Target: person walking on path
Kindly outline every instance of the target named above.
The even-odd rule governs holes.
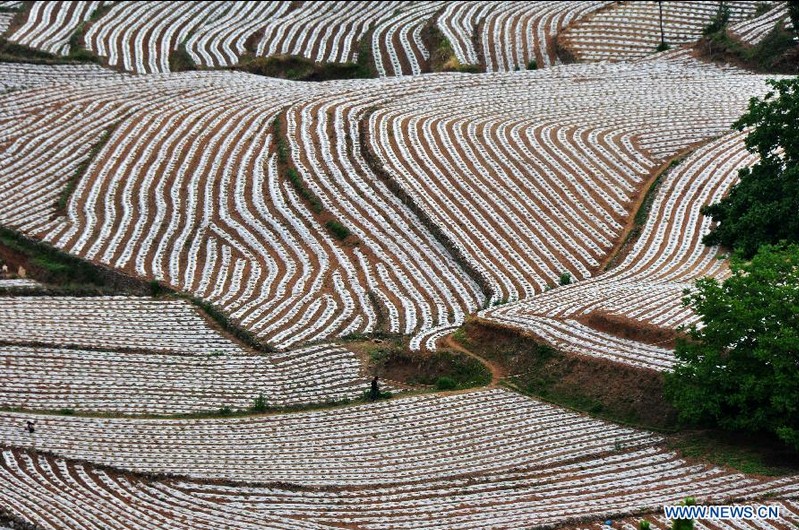
[[[369,396],[370,401],[376,401],[380,397],[380,393],[378,381],[378,376],[374,376],[373,380],[371,382],[371,386]]]

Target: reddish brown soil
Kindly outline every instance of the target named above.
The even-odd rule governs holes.
[[[673,349],[679,334],[673,329],[662,328],[623,316],[602,311],[596,311],[576,319],[582,323],[594,329],[619,337],[665,348]]]

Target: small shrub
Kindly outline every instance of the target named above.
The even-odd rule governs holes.
[[[559,284],[562,286],[571,284],[572,281],[571,276],[569,272],[565,272],[560,275],[559,280]]]
[[[189,71],[196,70],[197,66],[191,56],[187,51],[184,44],[180,44],[178,49],[171,51],[169,55],[168,60],[170,71],[174,72]]]
[[[438,378],[436,382],[436,386],[437,390],[445,391],[446,390],[453,390],[458,386],[454,379],[448,376],[443,376]]]
[[[657,52],[661,52],[669,50],[671,48],[669,44],[665,42],[661,42],[657,47],[656,50]]]
[[[535,70],[539,67],[537,65],[537,61],[534,59],[527,64],[527,70]]]
[[[651,524],[649,521],[645,520],[641,520],[638,526],[639,530],[650,530],[651,528]]]
[[[254,399],[253,404],[250,409],[253,412],[264,412],[268,409],[268,405],[265,397],[260,393],[259,396]]]
[[[151,280],[148,284],[149,290],[152,297],[158,297],[166,292],[159,282],[155,280]]]
[[[350,235],[350,231],[342,224],[338,221],[334,220],[329,220],[325,225],[326,227],[337,239],[342,240],[346,239]]]
[[[730,14],[730,7],[725,3],[720,3],[717,12],[707,25],[703,29],[703,35],[708,36],[725,30],[729,22]]]
[[[374,349],[369,351],[369,355],[370,359],[373,363],[380,364],[384,363],[389,357],[391,353],[389,350],[383,349]]]
[[[763,15],[769,11],[773,8],[772,4],[768,2],[759,2],[755,4],[755,9],[754,18],[758,17]]]
[[[232,414],[232,409],[228,406],[226,405],[221,407],[218,411],[219,414],[224,416]]]
[[[471,64],[461,64],[457,67],[457,71],[463,73],[480,73],[481,71],[479,65]]]

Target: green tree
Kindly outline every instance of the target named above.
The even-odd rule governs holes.
[[[730,8],[725,2],[721,1],[719,4],[718,10],[707,26],[703,30],[703,35],[707,36],[722,31],[726,31],[730,17]]]
[[[788,6],[788,11],[790,20],[791,20],[794,32],[799,36],[799,0],[790,0],[787,2]]]
[[[759,155],[761,160],[753,166],[739,170],[739,181],[721,201],[703,208],[701,213],[711,216],[718,224],[702,241],[708,245],[721,245],[730,249],[740,250],[745,257],[752,257],[761,244],[774,244],[780,241],[799,242],[799,143],[799,77],[790,79],[766,81],[774,90],[768,92],[762,100],[754,98],[750,101],[747,113],[733,124],[734,128],[741,131],[751,128],[745,141],[748,150]]]
[[[677,363],[673,372],[666,374],[665,395],[676,407],[682,419],[691,422],[714,425],[725,429],[758,432],[771,432],[799,451],[799,245],[793,244],[786,246],[764,245],[748,263],[736,255],[731,262],[732,275],[722,283],[710,277],[697,280],[695,290],[687,292],[683,303],[692,307],[703,322],[702,326],[692,326],[687,330],[689,338],[678,343],[675,352]]]

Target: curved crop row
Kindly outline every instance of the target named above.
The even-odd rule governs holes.
[[[562,525],[577,518],[601,519],[633,510],[654,510],[690,495],[708,504],[734,499],[793,496],[799,489],[798,478],[758,479],[703,465],[692,465],[657,445],[658,437],[589,419],[506,391],[496,390],[441,397],[422,396],[347,409],[256,418],[221,420],[117,420],[37,416],[36,433],[30,434],[22,428],[30,415],[0,414],[0,428],[7,443],[36,448],[59,456],[46,456],[19,449],[4,449],[0,454],[0,509],[45,528],[79,530],[105,524],[136,528],[202,528],[221,517],[230,518],[225,527],[246,528],[256,520],[264,528],[338,528],[343,521],[358,529],[423,528],[460,530],[517,528]],[[226,476],[233,482],[138,476],[86,463],[86,458],[119,468],[184,475]],[[237,481],[259,480],[263,485],[246,485]]]
[[[108,64],[129,71],[140,73],[169,72],[169,55],[189,38],[190,34],[195,31],[204,24],[223,16],[228,9],[226,2],[195,1],[173,2],[160,0],[151,2],[119,2],[108,13],[92,24],[85,34],[86,47],[98,55],[107,58]]]
[[[242,74],[209,73],[189,76],[166,77],[144,89],[142,79],[129,77],[77,86],[65,102],[60,87],[6,97],[15,117],[6,137],[21,147],[6,161],[10,179],[0,186],[0,220],[72,253],[193,294],[221,308],[245,328],[281,348],[384,327],[388,331],[410,333],[456,324],[483,303],[479,289],[425,230],[411,212],[381,184],[350,180],[355,174],[340,175],[340,182],[324,182],[325,167],[304,168],[311,162],[292,147],[292,155],[309,188],[319,195],[328,215],[336,215],[357,238],[357,245],[337,242],[324,227],[324,221],[309,210],[280,169],[271,126],[283,105],[341,88],[320,85],[312,91],[292,83],[265,80]],[[66,217],[54,217],[54,205],[70,168],[85,160],[86,154],[74,144],[91,142],[91,131],[112,124],[115,129],[73,190]],[[357,220],[365,196],[378,197],[383,219],[372,216]],[[43,167],[37,153],[46,146],[63,146],[64,161],[51,155],[52,167]],[[295,115],[289,112],[286,126],[291,144],[295,144]],[[49,125],[42,126],[39,115],[51,108]],[[334,148],[344,155],[348,148],[341,142]],[[312,162],[328,164],[329,155]]]
[[[726,130],[754,92],[763,91],[762,78],[687,64],[650,62],[633,65],[575,66],[501,78],[501,84],[441,77],[439,86],[421,101],[414,91],[377,106],[368,119],[368,142],[381,168],[440,229],[489,286],[493,303],[530,297],[556,284],[562,272],[580,280],[594,274],[620,235],[643,183],[659,163],[695,142]],[[365,90],[361,100],[375,104]]]
[[[131,352],[67,349],[52,347],[0,346],[0,363],[3,367],[3,385],[0,391],[0,406],[33,410],[63,410],[123,414],[181,414],[197,412],[214,412],[223,409],[246,410],[257,405],[256,401],[262,398],[264,407],[284,407],[360,398],[369,387],[369,381],[360,375],[360,364],[353,352],[331,345],[321,345],[295,350],[284,356],[227,354],[219,350],[210,350],[204,355],[167,354],[144,350]]]
[[[778,23],[787,23],[790,27],[790,20],[788,16],[787,3],[780,2],[765,13],[757,17],[734,24],[730,27],[728,31],[743,42],[753,46],[759,44]]]
[[[705,276],[724,277],[728,272],[727,265],[717,257],[718,249],[705,247],[700,240],[710,227],[711,220],[700,214],[701,207],[719,200],[736,181],[738,168],[755,163],[756,157],[746,150],[740,133],[726,135],[695,152],[665,178],[652,205],[648,220],[633,248],[621,264],[610,272],[578,284],[554,290],[520,303],[485,311],[482,315],[490,319],[530,331],[565,351],[599,357],[659,370],[669,369],[674,363],[673,353],[666,348],[618,338],[590,328],[576,320],[597,311],[617,315],[655,327],[669,329],[696,322],[697,316],[681,304],[682,293],[697,278]]]
[[[172,419],[166,420],[40,416],[34,436],[23,430],[28,414],[0,412],[0,433],[7,444],[52,452],[58,455],[141,472],[177,474],[204,480],[219,479],[241,482],[281,481],[307,485],[354,486],[395,483],[422,483],[470,473],[510,471],[517,467],[538,468],[604,455],[616,447],[641,448],[660,441],[656,435],[595,420],[508,391],[496,389],[443,396],[423,395],[358,406],[308,412],[224,419]]]
[[[560,37],[562,43],[578,61],[617,61],[633,59],[654,53],[660,42],[660,17],[659,8],[662,3],[664,38],[670,46],[694,41],[701,37],[703,28],[709,24],[718,11],[719,2],[670,1],[666,2],[617,2],[610,8],[597,12],[565,30]],[[753,16],[758,2],[754,1],[724,2],[730,8],[730,21],[734,23]]]
[[[479,37],[487,71],[509,71],[527,68],[533,60],[538,67],[551,66],[558,63],[555,47],[555,40],[560,32],[570,24],[576,23],[609,2],[587,1],[568,2],[502,2],[479,24],[480,32]]]
[[[281,17],[270,19],[264,28],[262,37],[257,46],[256,55],[267,56],[284,54],[304,56],[316,62],[354,62],[357,58],[359,43],[371,26],[411,4],[403,1],[386,1],[346,2],[331,1],[329,2],[305,2],[296,9]]]
[[[38,1],[32,3],[25,23],[9,36],[9,40],[58,55],[67,55],[70,51],[69,40],[75,30],[83,23],[89,20],[92,13],[102,5],[101,1]]]

